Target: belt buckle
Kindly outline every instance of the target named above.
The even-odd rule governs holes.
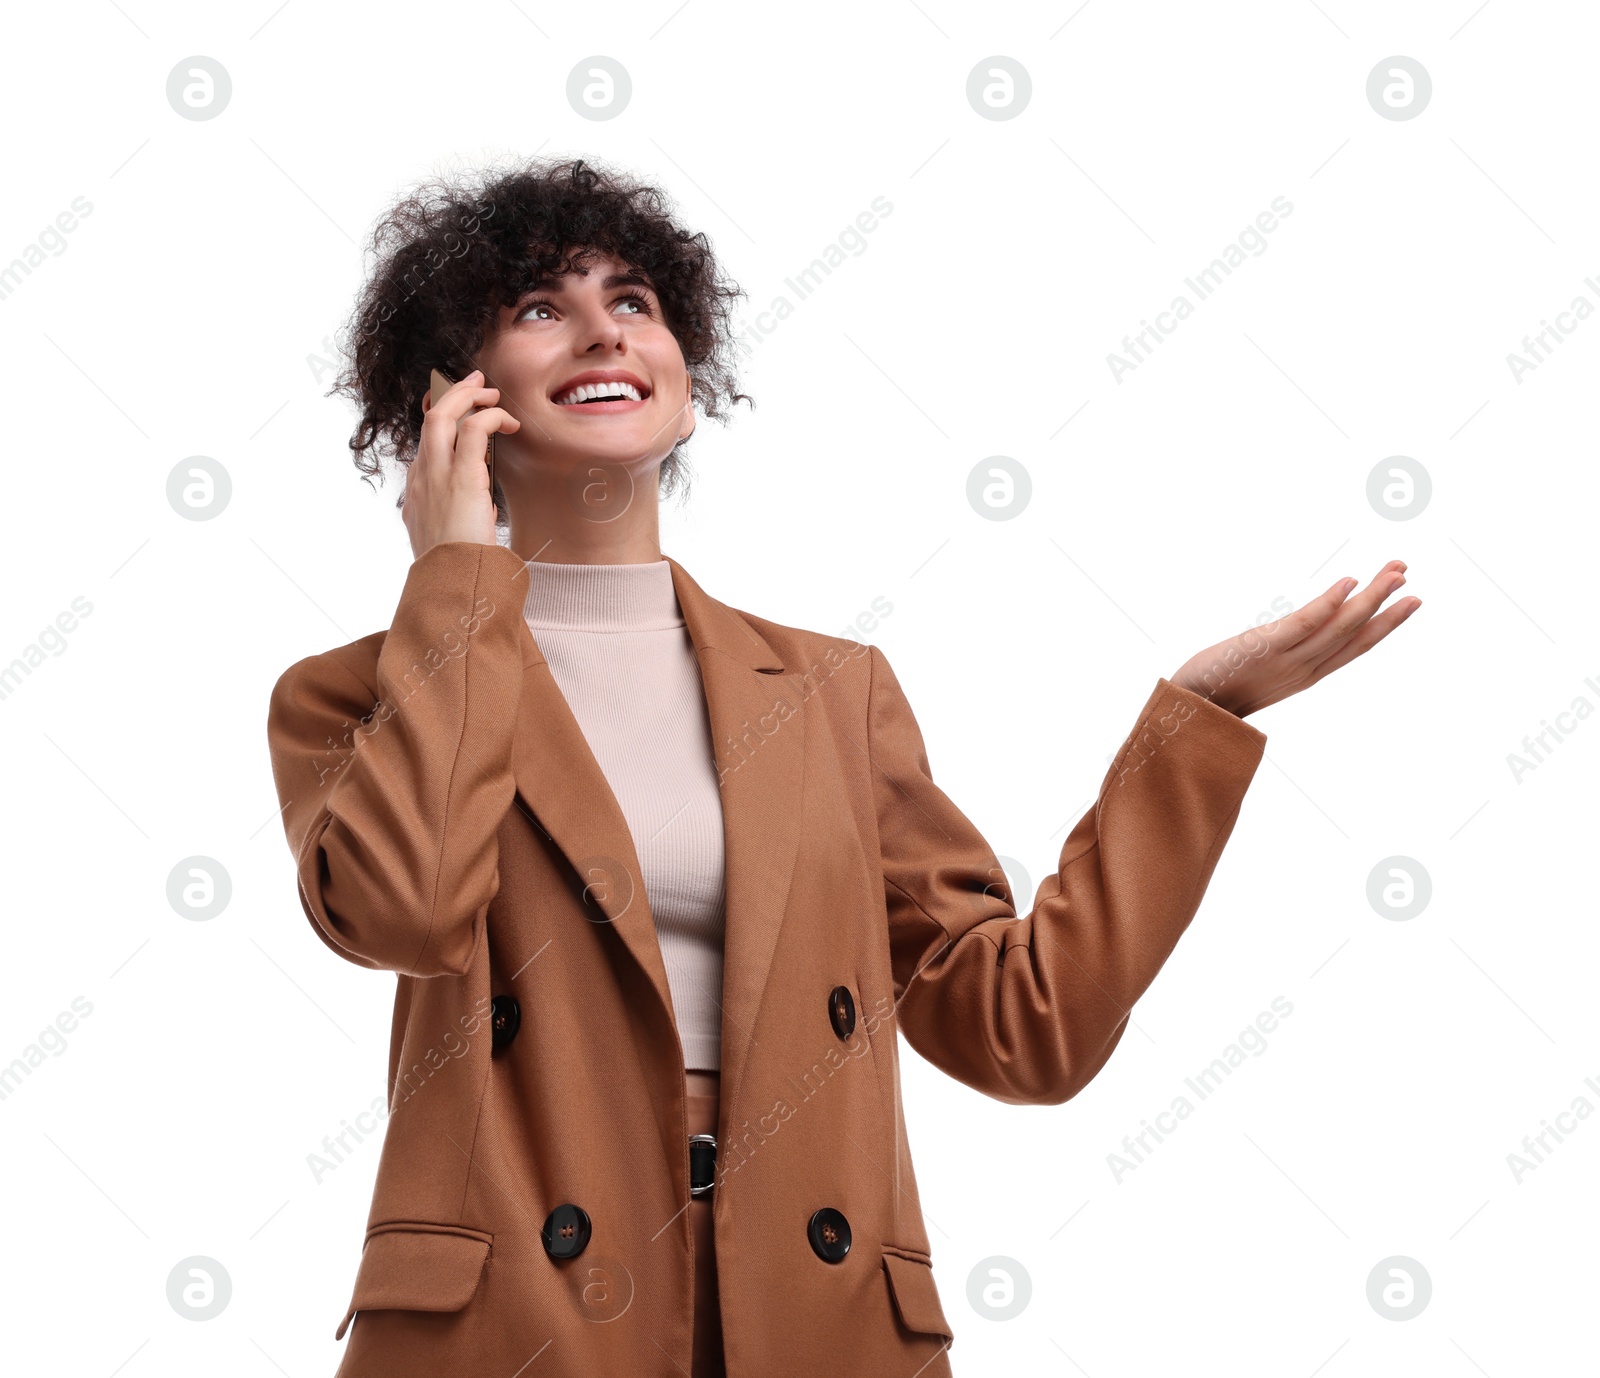
[[[689,1137],[691,1197],[699,1197],[711,1192],[715,1183],[716,1157],[716,1137],[712,1134],[696,1134]]]

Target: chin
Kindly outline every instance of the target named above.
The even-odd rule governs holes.
[[[584,464],[600,464],[636,470],[659,464],[671,453],[671,446],[657,453],[652,452],[660,447],[658,443],[652,444],[646,437],[631,445],[620,441],[596,442],[573,446],[574,467]]]

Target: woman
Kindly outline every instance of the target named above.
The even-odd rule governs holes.
[[[900,1111],[897,1032],[950,1076],[1007,1103],[1060,1103],[1094,1077],[1198,905],[1266,741],[1243,717],[1313,683],[1379,642],[1419,601],[1376,610],[1404,574],[1396,560],[1354,599],[1343,581],[1292,615],[1201,652],[1156,687],[1029,913],[1019,916],[992,850],[932,780],[915,717],[878,650],[741,613],[709,596],[658,546],[658,492],[672,488],[699,409],[721,418],[734,393],[726,285],[703,237],[679,229],[654,190],[577,162],[517,169],[472,192],[440,187],[403,201],[378,232],[385,251],[360,304],[343,389],[363,410],[352,448],[369,474],[385,452],[409,465],[401,509],[415,557],[391,628],[292,665],[273,690],[268,738],[306,917],[335,953],[399,977],[390,1054],[390,1117],[347,1327],[344,1377],[461,1371],[774,1375],[855,1372],[949,1373],[949,1343]],[[425,396],[433,366],[460,380]]]

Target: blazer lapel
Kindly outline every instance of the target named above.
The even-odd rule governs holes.
[[[674,586],[701,672],[721,796],[724,829],[726,922],[722,995],[721,1128],[726,1131],[784,914],[799,837],[805,720],[799,675],[790,674],[766,640],[727,607],[709,595],[668,555]],[[622,810],[542,654],[525,666],[517,732],[513,746],[513,773],[520,802],[581,876],[587,894],[655,988],[663,1020],[672,1021],[670,990],[633,840]]]

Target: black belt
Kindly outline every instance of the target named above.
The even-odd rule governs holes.
[[[710,1192],[714,1187],[716,1164],[716,1137],[711,1134],[696,1134],[689,1137],[691,1196],[698,1197]]]

